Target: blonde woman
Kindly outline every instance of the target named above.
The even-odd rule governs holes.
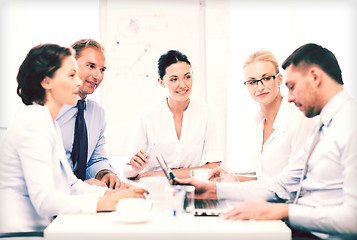
[[[247,57],[243,65],[244,83],[252,98],[255,101],[260,105],[260,111],[254,116],[255,128],[252,155],[252,160],[254,163],[257,179],[262,179],[273,177],[280,173],[289,162],[296,156],[297,152],[301,150],[314,125],[314,120],[305,117],[294,104],[287,101],[287,98],[282,95],[280,88],[283,78],[279,70],[279,65],[273,53],[266,51],[257,51]],[[252,180],[256,179],[233,175],[221,168],[216,168],[211,173],[211,180],[232,181],[239,181]]]

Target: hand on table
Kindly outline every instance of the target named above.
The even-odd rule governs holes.
[[[116,174],[109,170],[105,169],[103,169],[96,174],[96,179],[101,181],[105,186],[111,189],[119,189],[121,185],[121,182],[119,178]]]
[[[120,188],[115,190],[120,190],[118,191],[122,190],[134,188],[138,188],[138,187],[129,183],[126,183],[122,182]]]
[[[208,173],[209,175],[209,180],[215,182],[239,182],[238,176],[237,178],[236,175],[229,172],[221,167],[217,167],[213,169]]]
[[[225,213],[220,215],[221,218],[228,220],[247,220],[251,219],[260,220],[279,220],[288,217],[288,204],[280,203],[256,202],[246,202],[240,204],[231,210]]]
[[[116,210],[116,206],[118,202],[120,199],[129,198],[145,198],[145,197],[148,193],[148,191],[142,188],[134,187],[136,188],[131,188],[120,190],[107,190],[103,196],[99,197],[97,205],[97,211],[112,211]]]
[[[107,187],[107,185],[103,182],[97,179],[93,178],[83,181],[88,184],[93,185],[105,187]]]

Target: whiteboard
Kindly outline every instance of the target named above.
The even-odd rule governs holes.
[[[149,1],[135,0],[130,1],[122,0],[101,1],[101,38],[106,48],[107,70],[101,88],[101,102],[105,109],[107,120],[107,128],[106,133],[108,155],[122,155],[126,153],[129,139],[139,112],[145,107],[163,99],[167,94],[166,90],[161,87],[158,82],[157,63],[160,56],[170,50],[178,50],[187,55],[193,68],[193,89],[192,96],[205,101],[205,81],[203,77],[204,62],[200,57],[205,51],[203,37],[201,33],[201,12],[200,1],[196,0],[182,1],[171,1],[153,0]]]

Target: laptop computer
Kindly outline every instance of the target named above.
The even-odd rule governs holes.
[[[195,199],[195,216],[217,216],[222,213],[226,212],[234,206],[232,201],[227,200],[207,199]],[[168,166],[161,154],[157,156],[156,157],[156,158],[166,177],[171,185],[185,185],[180,183],[179,183],[174,180],[175,176],[171,169]]]

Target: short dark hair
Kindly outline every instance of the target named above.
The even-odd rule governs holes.
[[[297,67],[300,64],[304,64],[308,66],[311,65],[316,65],[318,66],[339,84],[343,85],[342,75],[340,67],[337,60],[335,56],[332,52],[325,48],[317,44],[309,43],[302,46],[298,48],[283,62],[282,67],[284,70],[292,64]]]
[[[158,61],[158,73],[160,77],[162,80],[166,73],[166,68],[175,63],[180,62],[185,62],[191,66],[191,64],[188,59],[187,56],[179,51],[175,50],[169,50],[168,52],[160,56],[159,60]]]
[[[21,97],[22,101],[25,105],[30,105],[34,103],[37,103],[44,106],[46,92],[45,91],[41,84],[45,77],[53,77],[55,73],[62,65],[63,59],[68,56],[73,56],[74,52],[72,48],[64,47],[54,44],[42,44],[34,47],[30,50],[20,67],[17,76],[18,87],[17,88],[17,94]]]
[[[105,49],[104,49],[103,45],[102,45],[97,41],[93,39],[81,39],[73,43],[71,47],[75,50],[76,54],[75,53],[75,58],[77,59],[79,58],[82,51],[83,50],[89,47],[91,47],[101,51],[104,52]]]

